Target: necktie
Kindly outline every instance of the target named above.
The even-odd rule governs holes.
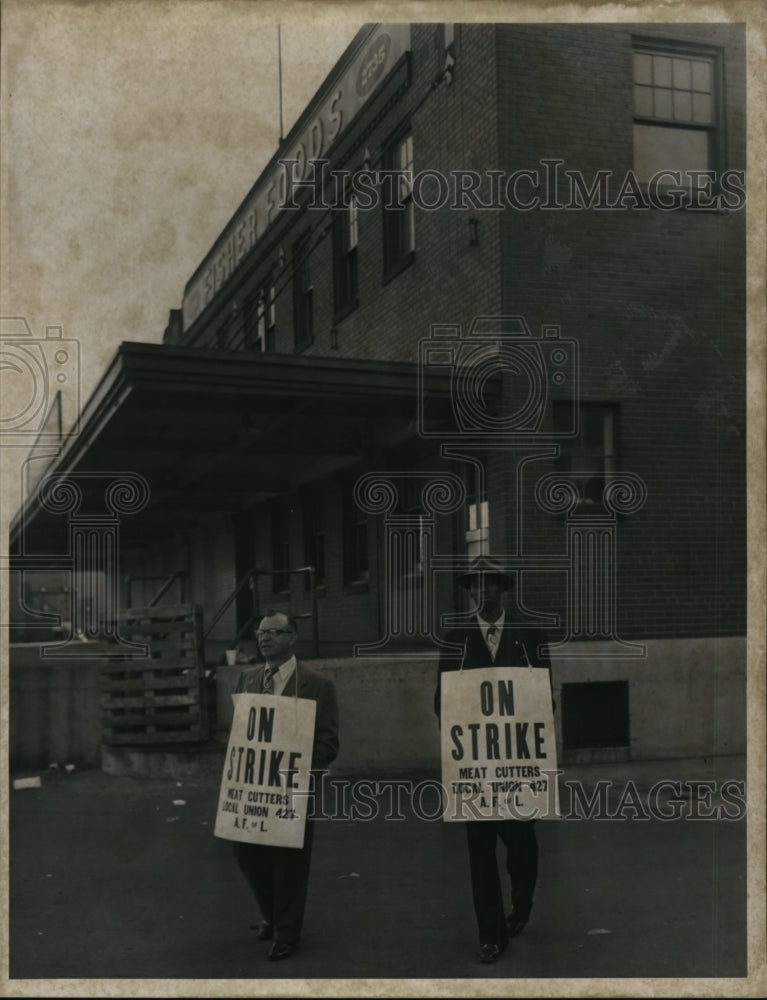
[[[274,694],[274,687],[273,672],[271,667],[266,666],[265,669],[263,681],[263,693],[270,694]]]
[[[486,639],[487,645],[493,659],[494,660],[499,642],[498,628],[493,625],[488,628]]]

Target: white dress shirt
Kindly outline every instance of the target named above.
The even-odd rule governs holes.
[[[477,613],[477,618],[482,634],[484,640],[491,654],[491,657],[494,663],[496,656],[498,647],[500,642],[501,634],[505,619],[505,610],[502,610],[498,619],[493,622],[487,622]],[[488,636],[489,631],[492,627],[496,629],[494,635]]]
[[[271,677],[273,685],[273,694],[278,695],[282,694],[284,688],[296,669],[296,660],[295,656],[291,656],[288,660],[283,663],[278,669],[272,672]],[[265,669],[270,669],[267,664]]]

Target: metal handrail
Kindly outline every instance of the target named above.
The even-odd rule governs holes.
[[[181,602],[184,603],[187,598],[187,593],[186,582],[191,574],[187,571],[180,570],[175,572],[166,582],[150,601],[148,606],[155,606],[170,588],[177,579],[181,582]]]
[[[235,643],[238,643],[249,631],[259,617],[258,613],[254,612],[247,620],[241,629],[237,633],[235,639]]]
[[[186,586],[186,582],[190,575],[188,571],[178,570],[169,577],[163,575],[143,576],[129,576],[125,578],[126,592],[126,606],[132,607],[132,584],[135,582],[149,582],[164,581],[164,584],[148,603],[147,606],[155,606],[164,595],[173,583],[177,580],[182,581],[181,596],[181,602],[184,603],[187,599]]]
[[[210,623],[204,634],[204,638],[207,638],[213,629],[235,600],[245,585],[251,581],[257,571],[253,568],[247,572],[236,585],[234,590],[228,596],[214,614]]]

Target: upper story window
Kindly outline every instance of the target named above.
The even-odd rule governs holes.
[[[258,347],[263,353],[273,352],[275,348],[276,313],[275,288],[271,275],[262,288],[258,298],[258,310],[257,339]]]
[[[215,349],[227,350],[232,348],[236,325],[235,326],[236,312],[228,315],[216,332],[215,338],[210,342],[209,346]]]
[[[564,439],[560,445],[560,454],[556,462],[557,470],[566,473],[569,479],[577,484],[581,507],[601,506],[604,489],[618,465],[618,414],[616,405],[607,403],[582,403],[579,408],[579,434],[576,438]],[[564,429],[572,421],[572,403],[560,403],[555,400],[553,408],[554,427]]]
[[[359,589],[368,585],[370,571],[368,525],[368,518],[366,512],[360,508],[354,500],[352,479],[343,478],[342,520],[343,554],[343,574],[344,584]]]
[[[311,233],[307,232],[294,244],[293,253],[293,301],[294,323],[294,348],[297,353],[309,346],[313,341],[313,292],[310,269],[310,243]]]
[[[315,587],[324,587],[326,582],[326,563],[325,526],[323,496],[319,489],[313,488],[305,488],[301,495],[302,507],[304,550],[304,563],[315,568]],[[304,575],[304,590],[309,592],[311,579],[308,573]]]
[[[334,216],[333,237],[334,271],[334,304],[336,321],[340,319],[357,306],[358,272],[358,234],[359,214],[358,205],[355,195],[350,195],[345,207],[337,209]]]
[[[458,38],[457,25],[453,23],[444,23],[438,26],[437,37],[439,55],[444,81],[450,83],[452,81],[458,54]]]
[[[270,274],[254,297],[248,300],[246,304],[243,344],[245,349],[267,353],[275,351],[276,319],[276,290]]]
[[[384,279],[391,277],[414,260],[415,244],[415,208],[413,200],[413,135],[409,132],[390,143],[384,152],[383,162],[385,170],[395,172],[386,177],[383,195],[384,216],[383,223],[384,245]]]
[[[466,467],[465,481],[466,489],[465,523],[464,538],[467,554],[472,557],[489,553],[489,504],[486,491],[484,470],[482,464],[471,464]]]
[[[402,485],[397,514],[406,516],[411,529],[415,529],[415,533],[409,535],[408,542],[399,554],[397,566],[399,581],[404,586],[422,586],[425,562],[428,554],[425,548],[425,523],[427,515],[424,510],[422,496],[422,485],[420,476],[406,477]]]
[[[719,55],[711,50],[698,50],[689,46],[667,46],[636,42],[633,54],[634,120],[634,172],[640,182],[647,182],[662,171],[680,171],[683,176],[682,183],[689,183],[683,172],[714,170],[718,169],[720,137]],[[669,177],[663,183],[672,184]]]

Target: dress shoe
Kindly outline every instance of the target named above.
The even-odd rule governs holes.
[[[282,941],[275,941],[272,946],[269,952],[268,957],[270,961],[278,961],[286,959],[292,955],[297,945],[293,943]]]
[[[253,929],[257,930],[257,939],[260,941],[272,940],[274,935],[273,925],[263,920],[259,925],[252,925]]]
[[[498,961],[502,953],[506,949],[494,944],[486,943],[481,945],[479,953],[479,961],[484,964],[489,964]]]
[[[514,937],[521,933],[527,924],[528,918],[527,916],[524,917],[513,908],[507,919],[507,925],[510,937]]]

